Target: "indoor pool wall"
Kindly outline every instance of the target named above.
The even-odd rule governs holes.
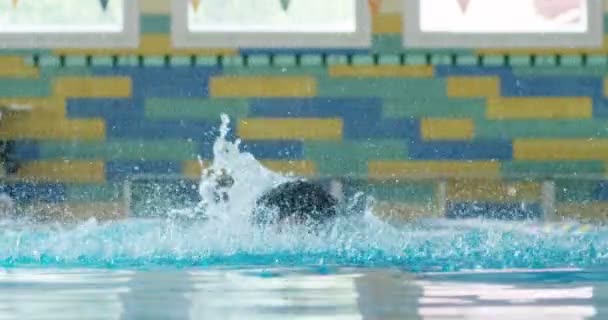
[[[169,6],[167,1],[141,0],[141,44],[135,49],[0,50],[0,104],[29,105],[33,110],[4,117],[0,137],[15,141],[19,169],[4,182],[5,190],[31,212],[69,213],[84,216],[112,217],[132,214],[140,203],[150,203],[151,188],[163,196],[197,182],[200,171],[196,156],[208,159],[221,111],[233,117],[233,133],[243,139],[243,147],[273,170],[326,179],[341,178],[347,189],[364,188],[396,216],[500,216],[499,212],[513,212],[514,217],[546,217],[547,211],[558,217],[604,218],[607,212],[608,186],[602,179],[606,169],[606,49],[530,49],[476,50],[454,48],[437,50],[404,49],[401,42],[402,17],[397,0],[380,1],[373,16],[373,45],[368,49],[308,50],[176,49],[171,47]],[[196,194],[182,192],[176,201],[191,201]]]

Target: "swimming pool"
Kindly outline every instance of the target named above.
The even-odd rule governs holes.
[[[220,136],[214,146],[213,168],[227,169],[234,178],[234,184],[227,192],[229,202],[208,201],[213,195],[203,174],[200,185],[201,203],[193,208],[173,208],[163,217],[146,217],[145,213],[120,220],[72,222],[42,222],[25,218],[0,220],[0,319],[284,319],[489,319],[601,319],[604,306],[606,275],[608,265],[608,228],[600,225],[582,225],[575,222],[545,223],[538,221],[516,221],[421,219],[394,226],[378,218],[366,197],[360,193],[345,201],[344,208],[354,214],[342,216],[316,233],[301,225],[284,226],[279,230],[251,224],[247,218],[256,199],[265,188],[291,177],[278,175],[261,166],[251,154],[239,151],[239,141],[225,141],[229,120],[224,116]]]

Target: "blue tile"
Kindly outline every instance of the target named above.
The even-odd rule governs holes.
[[[133,96],[138,97],[208,97],[209,93],[209,85],[210,77],[221,73],[221,68],[217,67],[194,67],[189,66],[185,67],[100,67],[92,68],[94,75],[130,76],[132,78],[133,90]]]
[[[108,138],[140,138],[151,139],[174,138],[192,139],[196,141],[214,139],[218,136],[219,124],[214,122],[174,121],[145,121],[126,118],[127,119],[110,119],[106,121],[106,132]]]
[[[446,217],[452,219],[481,218],[493,219],[514,220],[536,219],[542,217],[542,206],[538,203],[497,203],[475,202],[456,202],[448,201],[446,208]]]
[[[603,80],[599,77],[558,76],[538,76],[515,77],[507,76],[501,78],[501,94],[506,97],[513,96],[592,96],[590,97],[602,96],[603,88]]]
[[[65,201],[66,195],[65,187],[63,184],[49,183],[30,183],[22,182],[24,183],[7,184],[1,185],[0,189],[5,192],[16,201],[20,203],[41,202],[56,203]]]
[[[498,140],[468,141],[463,142],[457,141],[445,141],[431,142],[419,140],[409,142],[409,155],[412,160],[508,160],[512,159],[513,152],[512,143],[509,141]]]
[[[594,97],[593,98],[592,104],[593,116],[595,118],[607,118],[608,116],[608,99],[599,94]]]
[[[496,66],[498,67],[480,66],[462,66],[440,65],[436,65],[435,68],[435,74],[437,77],[456,76],[490,76],[497,75],[504,76],[512,74],[510,67],[504,67]]]
[[[16,141],[15,146],[14,155],[17,160],[36,160],[40,159],[40,151],[39,146],[36,142],[30,141]]]
[[[121,99],[105,98],[101,99],[91,98],[68,98],[66,104],[67,114],[68,118],[102,118],[107,120],[112,119],[144,119],[144,103],[142,98],[136,99]]]
[[[365,121],[360,123],[344,122],[344,139],[351,139],[355,140],[366,139],[403,139],[410,140],[419,138],[420,127],[418,119],[404,118],[402,119],[381,119],[377,121]]]
[[[300,141],[243,141],[241,145],[241,151],[249,152],[257,159],[278,159],[295,160],[303,158],[303,143]]]
[[[608,181],[600,181],[594,189],[592,193],[592,198],[588,200],[603,201],[608,201]]]
[[[137,175],[154,174],[158,175],[177,174],[181,174],[181,163],[170,161],[111,161],[106,163],[105,167],[106,179],[110,181],[114,181],[118,179],[123,179],[130,176]]]

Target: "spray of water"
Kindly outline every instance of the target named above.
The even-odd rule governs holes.
[[[438,220],[417,221],[397,228],[376,218],[372,202],[367,201],[361,214],[343,216],[321,233],[312,233],[300,226],[288,226],[280,231],[260,228],[250,223],[248,217],[259,195],[276,185],[293,178],[275,173],[261,165],[251,154],[239,150],[240,140],[228,141],[229,118],[223,114],[219,135],[213,146],[214,157],[212,163],[200,163],[204,168],[199,187],[201,201],[196,207],[185,210],[173,210],[168,218],[134,219],[100,222],[93,219],[76,225],[19,223],[13,220],[3,221],[0,227],[0,267],[88,267],[123,268],[233,266],[295,266],[312,265],[321,266],[396,267],[414,271],[448,271],[483,268],[539,268],[573,266],[582,267],[608,267],[608,230],[599,227],[580,232],[562,229],[554,230],[540,229],[533,223],[511,223],[474,220],[461,222]],[[354,212],[366,195],[358,194],[342,203],[343,210]],[[222,175],[231,176],[230,182],[222,185]]]

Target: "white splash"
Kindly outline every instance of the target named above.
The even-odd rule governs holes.
[[[257,161],[251,153],[240,150],[241,140],[237,138],[233,141],[226,140],[229,130],[230,119],[226,114],[222,114],[219,135],[213,145],[213,160],[207,167],[199,157],[202,173],[198,189],[201,200],[195,208],[183,210],[171,210],[170,217],[176,217],[201,218],[229,224],[233,227],[244,224],[240,227],[250,224],[250,216],[255,207],[257,199],[263,194],[279,184],[299,178],[280,174],[270,170]],[[351,199],[344,199],[340,206],[340,210],[350,216],[352,212],[360,211],[357,215],[357,220],[364,220],[368,226],[373,225],[377,226],[386,224],[373,214],[373,199],[357,192]]]

